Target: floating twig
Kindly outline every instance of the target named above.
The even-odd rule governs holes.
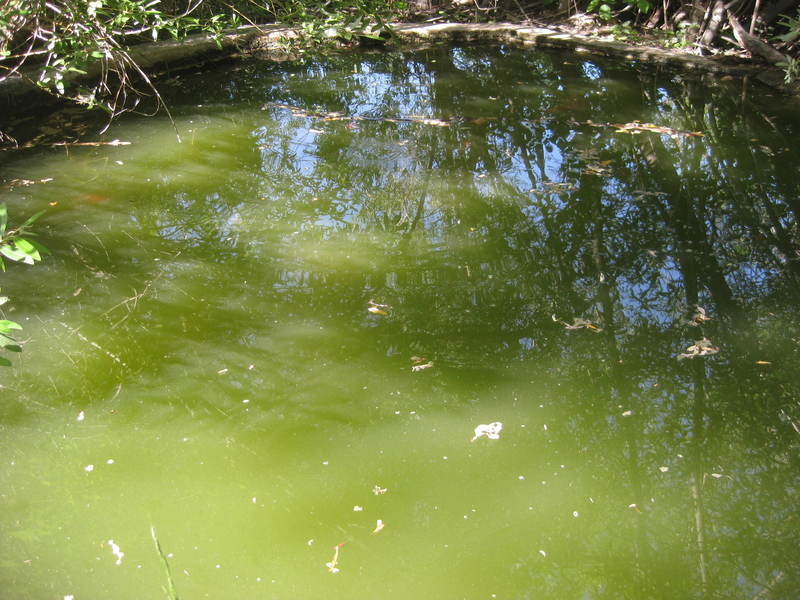
[[[177,593],[166,556],[165,556],[158,540],[155,528],[151,524],[150,532],[157,551],[162,561],[167,580],[167,586],[166,591],[170,600],[178,600],[178,596]]]

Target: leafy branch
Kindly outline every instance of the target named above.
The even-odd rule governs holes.
[[[4,272],[6,268],[3,258],[13,261],[32,265],[41,260],[41,254],[49,252],[46,247],[33,238],[36,234],[29,229],[44,211],[36,213],[19,226],[12,228],[8,228],[8,216],[6,204],[0,204],[0,267]],[[0,348],[12,352],[21,352],[22,349],[16,339],[12,336],[13,331],[23,329],[18,323],[5,319],[0,319]],[[0,355],[0,366],[11,366],[11,361]],[[8,297],[0,296],[0,307],[9,301]]]

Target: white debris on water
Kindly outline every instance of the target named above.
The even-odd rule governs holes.
[[[473,442],[481,437],[486,437],[490,439],[498,440],[503,426],[501,422],[494,422],[487,424],[479,424],[474,430],[474,437],[469,441]]]
[[[115,543],[113,539],[109,539],[108,542],[112,553],[116,558],[115,565],[121,565],[122,559],[124,556],[124,552],[122,552],[119,546]]]

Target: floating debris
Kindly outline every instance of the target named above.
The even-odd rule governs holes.
[[[380,519],[377,519],[375,528],[372,532],[372,534],[376,534],[383,530],[385,526],[384,522]]]
[[[620,133],[637,134],[645,132],[666,134],[673,138],[682,137],[704,137],[703,133],[696,131],[688,131],[675,129],[650,123],[646,123],[636,120],[624,124],[606,123],[596,123],[589,120],[582,123],[594,127],[607,127],[614,128],[616,133]]]
[[[362,506],[356,505],[353,507],[353,511],[356,512],[361,512],[365,509]]]
[[[326,568],[327,566],[329,572],[334,574],[340,572],[340,570],[338,567],[338,561],[340,548],[346,544],[341,542],[334,547],[335,552],[332,560],[326,563]]]
[[[358,115],[350,115],[335,111],[311,111],[295,106],[279,103],[268,103],[263,106],[262,110],[273,108],[288,110],[295,117],[312,118],[321,119],[325,121],[348,121],[347,126],[355,126],[356,122],[365,121],[396,123],[417,123],[441,127],[447,127],[454,123],[462,122],[479,124],[489,119],[488,118],[448,120],[430,118],[418,115],[411,115],[404,117],[370,117]]]
[[[381,495],[385,494],[388,490],[387,488],[382,488],[378,485],[377,484],[372,488],[372,493],[377,496],[377,495]]]
[[[588,329],[596,333],[600,333],[604,330],[586,319],[580,318],[575,318],[571,324],[557,318],[554,313],[551,317],[554,322],[560,323],[568,330]]]
[[[107,540],[112,553],[116,558],[115,565],[121,565],[122,559],[124,556],[124,552],[122,552],[119,546],[111,539]]]
[[[391,309],[390,305],[382,304],[378,303],[370,299],[368,302],[369,305],[367,309],[371,314],[381,315],[385,316],[390,313],[385,309]]]
[[[688,325],[693,326],[699,326],[708,321],[712,320],[711,317],[707,316],[705,308],[696,305],[692,308],[694,309],[691,315],[689,320]]]
[[[718,353],[721,348],[714,346],[708,338],[704,338],[694,342],[694,344],[688,347],[685,353],[678,354],[678,360],[687,359],[692,359],[696,357],[700,357],[712,355]]]
[[[489,424],[481,424],[476,427],[474,431],[475,434],[470,441],[473,442],[479,438],[484,436],[490,439],[498,439],[503,426],[501,422],[494,422]]]
[[[411,367],[412,372],[417,372],[433,367],[434,365],[433,361],[429,361],[427,362],[422,364],[418,364]]]

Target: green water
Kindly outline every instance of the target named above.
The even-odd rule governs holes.
[[[279,65],[255,60],[171,79],[162,86],[183,141],[178,143],[167,119],[127,116],[104,135],[131,145],[4,151],[0,180],[53,178],[51,182],[0,190],[14,221],[46,208],[36,227],[52,254],[36,267],[12,264],[1,278],[6,317],[23,324],[24,349],[0,375],[0,597],[12,599],[168,599],[168,574],[150,534],[154,527],[179,598],[490,599],[796,598],[800,592],[798,528],[800,321],[798,317],[800,185],[797,106],[749,82],[707,80],[580,56],[467,46],[411,53],[343,56]],[[63,131],[81,125],[62,113],[25,122]],[[679,360],[677,356],[705,337],[719,353]],[[503,423],[499,438],[470,441],[478,424]],[[657,132],[620,127],[637,121],[667,128]],[[340,543],[335,574],[326,567]]]

